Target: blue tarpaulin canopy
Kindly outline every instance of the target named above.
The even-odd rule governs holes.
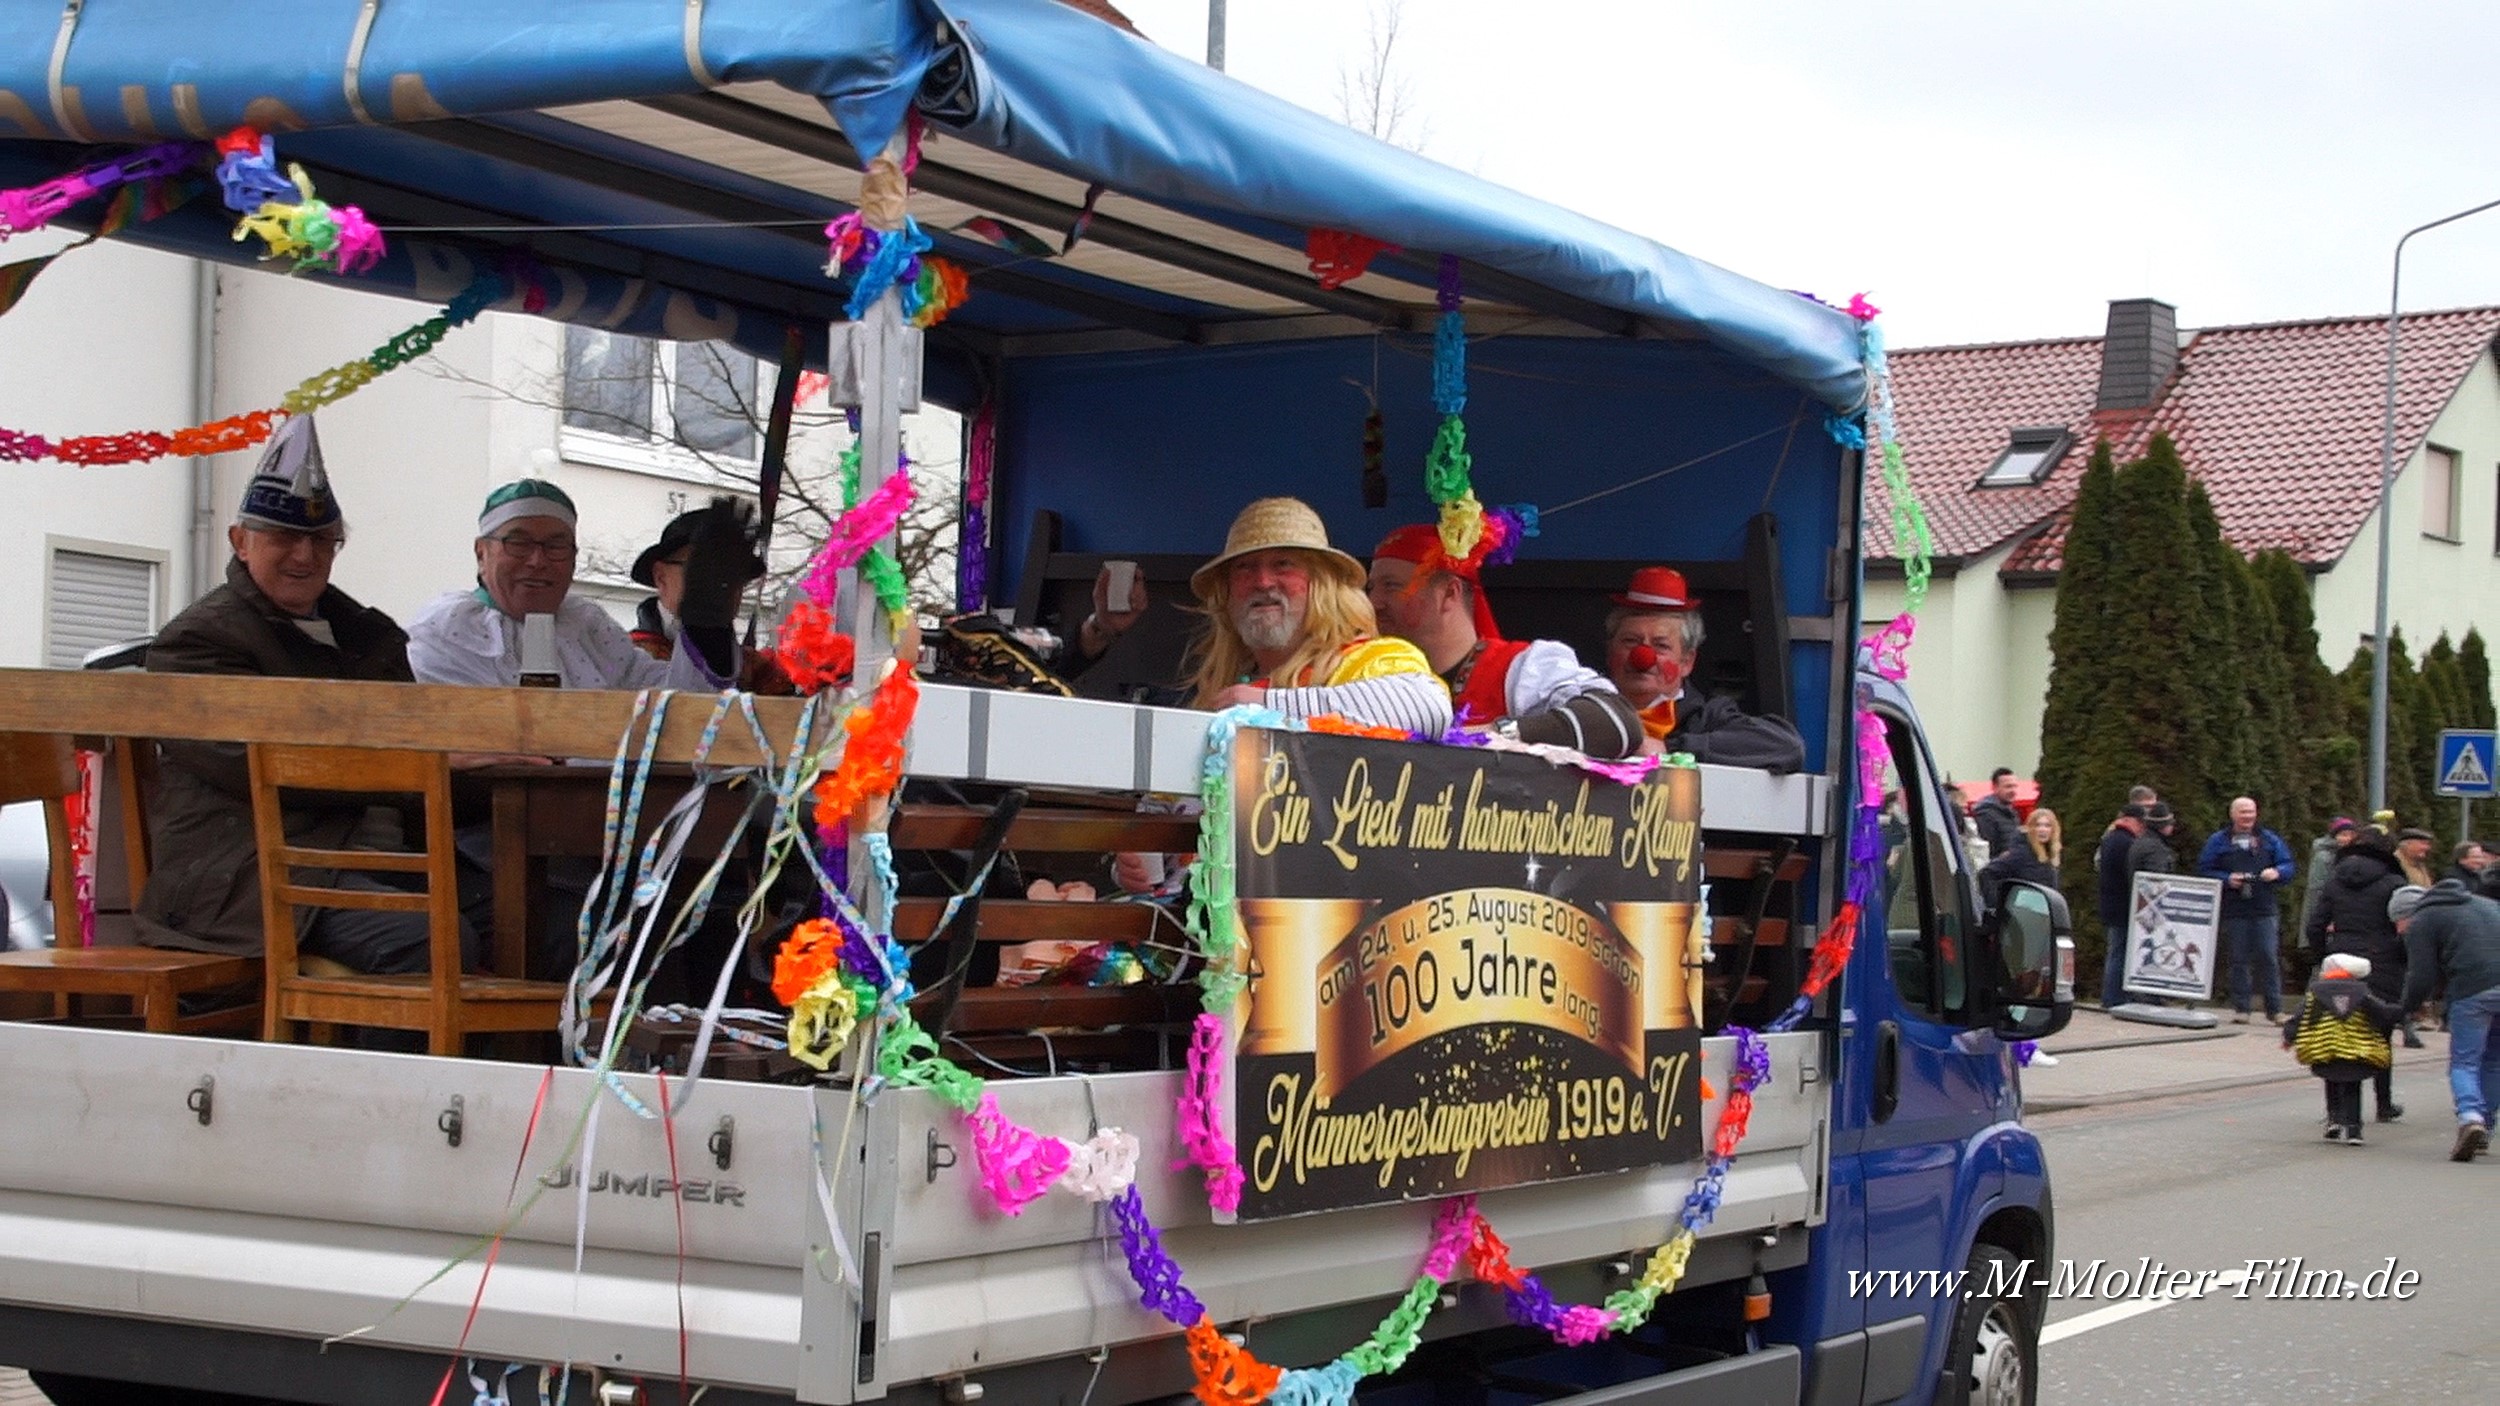
[[[58,172],[90,145],[218,135],[247,120],[280,134],[281,159],[304,162],[333,203],[359,203],[383,227],[459,230],[408,234],[365,284],[439,299],[476,260],[516,246],[586,278],[570,316],[608,320],[623,289],[600,275],[679,291],[679,305],[644,310],[674,329],[741,323],[737,339],[768,350],[791,314],[821,321],[839,305],[815,227],[856,197],[858,154],[889,142],[916,100],[939,135],[916,179],[915,214],[934,232],[986,214],[1059,245],[1097,183],[1099,218],[1074,252],[1043,259],[940,233],[940,251],[973,268],[975,297],[955,318],[959,333],[1005,339],[1091,335],[1100,349],[1422,328],[1438,255],[1466,260],[1471,316],[1622,338],[1698,339],[1846,411],[1864,395],[1855,325],[1834,311],[1400,150],[1246,87],[1055,0],[568,0],[560,6],[493,0],[264,0],[247,8],[185,0],[88,0],[0,9],[0,133],[0,178],[17,184]],[[1303,266],[1302,239],[1314,227],[1354,231],[1402,248],[1343,289],[1323,291]],[[245,256],[213,209],[196,209],[136,237],[230,258]],[[1008,339],[986,351],[1040,349]]]
[[[862,153],[885,151],[917,111],[924,131],[909,209],[970,277],[971,297],[926,340],[927,386],[939,401],[999,405],[991,587],[1013,587],[1048,508],[1072,552],[1210,551],[1239,504],[1262,492],[1304,496],[1358,552],[1394,523],[1430,517],[1417,472],[1396,470],[1385,509],[1362,500],[1356,450],[1369,406],[1383,411],[1391,464],[1415,465],[1433,432],[1431,335],[1441,262],[1459,261],[1469,337],[1468,438],[1483,501],[1542,503],[1545,529],[1527,555],[1583,562],[1733,562],[1770,522],[1784,540],[1775,583],[1747,588],[1769,614],[1815,625],[1792,644],[1798,718],[1821,715],[1853,617],[1836,568],[1854,548],[1855,461],[1823,434],[1826,415],[1857,411],[1866,395],[1858,324],[1843,313],[1384,144],[1231,80],[1058,0],[266,0],[247,7],[183,0],[0,6],[0,185],[31,184],[130,143],[217,137],[246,121],[276,135],[279,160],[305,165],[326,201],[358,205],[389,235],[390,255],[353,285],[442,304],[483,273],[523,274],[500,307],[669,340],[729,340],[769,359],[797,328],[817,365],[849,289],[825,271],[824,223],[860,200]],[[216,198],[203,197],[118,237],[231,262],[252,259]],[[1395,245],[1342,287],[1323,289],[1308,266],[1305,237],[1324,228]],[[1567,126],[1568,111],[1518,117]]]

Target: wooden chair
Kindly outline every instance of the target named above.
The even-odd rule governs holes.
[[[463,971],[448,758],[443,754],[367,748],[254,743],[249,748],[252,800],[261,872],[267,959],[262,1034],[270,1041],[290,1040],[297,1022],[424,1031],[431,1055],[459,1055],[468,1034],[551,1031],[559,1026],[562,984],[467,974]],[[423,802],[422,846],[413,852],[314,849],[291,844],[286,838],[280,801],[281,791],[413,795]],[[429,927],[431,969],[425,973],[370,975],[343,971],[337,964],[299,951],[295,909],[300,907],[424,913]],[[368,891],[299,883],[294,874],[299,868],[422,875],[425,891]]]
[[[197,1015],[182,1014],[182,997],[204,992],[255,987],[261,982],[261,964],[257,959],[125,945],[81,947],[75,938],[78,909],[66,799],[81,783],[75,747],[69,735],[37,733],[0,733],[0,804],[42,802],[51,856],[50,876],[56,935],[53,949],[0,952],[0,991],[50,995],[55,1019],[77,1018],[82,998],[107,997],[126,999],[149,1032],[190,1034],[249,1033],[260,1024],[259,1006],[247,1001]],[[146,771],[138,759],[146,744],[115,741],[122,849],[132,896],[144,891],[149,857],[144,814]]]

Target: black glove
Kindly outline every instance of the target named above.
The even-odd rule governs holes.
[[[697,648],[714,673],[726,676],[734,670],[736,650],[732,630],[742,590],[764,573],[757,547],[758,527],[753,505],[727,496],[717,496],[709,503],[693,533],[683,573],[684,583],[678,611],[683,638]]]

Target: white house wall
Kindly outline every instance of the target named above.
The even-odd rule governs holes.
[[[1938,766],[1954,780],[1983,780],[2000,765],[2028,774],[2036,767],[2041,694],[2045,688],[2045,626],[2028,645],[2022,637],[2032,624],[2023,602],[2009,601],[1996,575],[2009,552],[2001,551],[1963,565],[1955,575],[1933,577],[1910,654],[1909,689],[1924,725]],[[1896,578],[1867,581],[1864,616],[1870,628],[1900,612],[1906,587]],[[2026,650],[2037,650],[2038,663],[2026,655]]]
[[[53,262],[0,323],[0,425],[53,437],[183,427],[195,421],[192,330],[198,291],[192,260],[101,242]],[[63,545],[157,562],[156,623],[184,604],[190,561],[190,461],[171,460],[145,465],[86,468],[47,462],[5,465],[12,489],[11,510],[0,516],[0,589],[17,607],[0,614],[0,665],[29,668],[45,662],[45,589],[49,547]],[[12,261],[63,250],[75,236],[40,231],[10,240],[6,256]]]
[[[2487,351],[2433,424],[2427,442],[2460,453],[2460,541],[2447,542],[2421,532],[2425,456],[2417,452],[2400,471],[2392,495],[2394,512],[2390,580],[2390,620],[2402,629],[2416,661],[2443,630],[2457,640],[2469,626],[2480,626],[2489,644],[2500,647],[2493,634],[2500,621],[2500,479],[2500,369]],[[2379,517],[2374,511],[2337,564],[2317,579],[2313,598],[2322,655],[2330,666],[2341,669],[2374,627]]]

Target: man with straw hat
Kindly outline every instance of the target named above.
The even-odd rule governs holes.
[[[1359,723],[1440,737],[1454,717],[1449,692],[1421,651],[1403,639],[1379,638],[1375,613],[1364,592],[1364,570],[1352,557],[1330,545],[1319,514],[1297,499],[1277,497],[1255,500],[1235,518],[1222,552],[1191,575],[1191,586],[1207,622],[1190,655],[1197,707],[1214,709],[1243,704],[1268,707],[1295,719],[1332,714]]]
[[[329,583],[347,523],[330,486],[312,417],[286,419],[268,444],[227,534],[232,553],[225,582],[178,615],[157,634],[145,661],[150,672],[409,682],[407,635],[383,612],[363,606]],[[138,905],[138,935],[150,946],[246,956],[263,951],[264,930],[247,762],[241,743],[164,741],[150,821],[156,865]],[[430,967],[427,919],[423,913],[298,909],[301,948],[368,973],[421,973]],[[404,849],[398,813],[392,808],[334,804],[286,806],[283,822],[290,842],[317,849]],[[382,886],[368,875],[317,873],[309,883],[378,891]]]
[[[1604,760],[1629,757],[1638,751],[1644,735],[1634,710],[1602,675],[1582,664],[1570,646],[1555,641],[1503,639],[1481,585],[1479,564],[1448,559],[1433,524],[1411,524],[1392,531],[1374,550],[1369,579],[1369,596],[1382,629],[1419,647],[1452,693],[1460,726],[1486,727],[1524,741],[1564,746]]]

